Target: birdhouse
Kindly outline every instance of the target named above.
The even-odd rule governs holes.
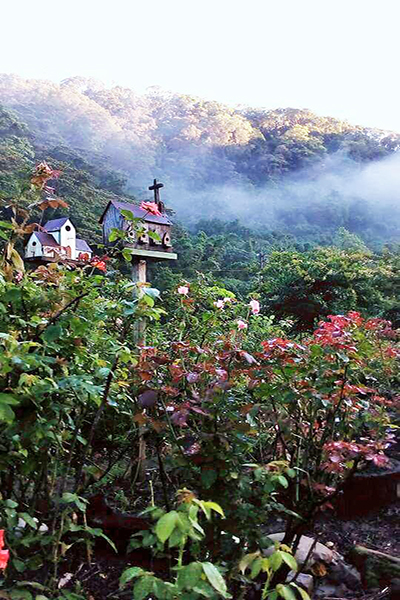
[[[37,262],[52,262],[60,259],[81,262],[85,262],[91,259],[93,252],[85,240],[76,237],[76,229],[72,222],[68,217],[48,221],[41,231],[34,231],[29,238],[25,248],[25,258]]]
[[[110,244],[110,235],[113,229],[123,230],[128,234],[124,244],[132,250],[132,256],[138,259],[157,261],[162,260],[176,260],[178,255],[173,252],[171,237],[171,231],[172,223],[165,211],[164,204],[160,201],[159,189],[164,185],[154,180],[154,184],[148,188],[154,192],[154,202],[144,202],[140,205],[112,200],[108,204],[100,220],[103,230],[103,241],[106,246]],[[129,211],[134,217],[142,219],[139,235],[137,229],[137,225],[125,217],[122,211]],[[156,233],[156,237],[152,236],[151,232]]]

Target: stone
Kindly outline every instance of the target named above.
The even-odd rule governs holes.
[[[295,583],[304,589],[310,595],[312,594],[314,587],[314,579],[312,575],[303,573],[299,573],[296,578]],[[290,582],[294,578],[296,574],[294,571],[290,571],[286,579],[286,582]]]
[[[346,563],[339,554],[340,558],[336,557],[329,566],[327,577],[329,581],[338,584],[344,584],[349,590],[359,591],[361,587],[361,577],[356,568]]]
[[[322,600],[328,598],[344,598],[349,597],[349,589],[343,584],[335,584],[328,582],[321,581],[316,587],[313,595],[313,599],[317,600]]]
[[[311,568],[311,566],[317,562],[322,562],[327,564],[331,563],[338,554],[323,544],[317,542],[308,559],[307,558],[311,548],[315,541],[313,538],[303,535],[301,538],[297,549],[295,555],[296,560],[299,566],[303,566],[307,569]],[[282,531],[281,533],[269,534],[268,537],[274,542],[281,542],[285,535]],[[265,555],[268,556],[272,554],[275,548],[271,547],[263,551]],[[307,565],[303,564],[307,560]]]
[[[381,588],[392,585],[392,582],[400,578],[400,558],[361,546],[354,546],[349,554],[349,559],[357,568],[361,575],[362,584],[365,589]]]

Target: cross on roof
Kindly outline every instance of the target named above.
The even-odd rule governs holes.
[[[157,181],[155,178],[152,186],[149,186],[149,190],[154,190],[154,200],[158,205],[161,203],[160,198],[160,191],[159,193],[160,188],[164,187],[164,184],[162,183],[157,183]]]

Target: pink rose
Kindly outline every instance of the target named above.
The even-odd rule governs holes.
[[[243,320],[239,319],[237,322],[238,331],[239,330],[243,330],[247,328],[249,326]]]
[[[249,305],[252,311],[252,314],[255,315],[259,314],[260,310],[260,305],[258,301],[254,299],[250,301]]]
[[[189,292],[189,287],[185,285],[178,287],[178,294],[182,295],[187,296]]]
[[[214,301],[214,306],[219,309],[223,309],[225,305],[224,300],[220,299],[215,302]]]

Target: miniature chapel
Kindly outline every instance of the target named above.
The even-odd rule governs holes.
[[[33,232],[30,237],[25,248],[25,259],[43,262],[52,262],[60,259],[76,261],[87,261],[92,259],[93,251],[85,240],[76,237],[76,229],[72,222],[68,217],[48,221],[44,226],[43,230]]]
[[[163,184],[154,180],[154,184],[148,188],[154,192],[154,203],[158,208],[159,215],[153,214],[142,207],[145,203],[140,206],[139,205],[111,200],[108,204],[100,220],[103,230],[103,242],[106,246],[110,244],[109,236],[114,228],[127,232],[129,240],[126,244],[132,251],[132,256],[140,259],[153,261],[164,260],[177,260],[177,254],[173,252],[171,237],[171,231],[172,223],[165,211],[164,205],[160,198],[159,191]],[[123,210],[132,212],[134,217],[142,219],[144,223],[142,236],[137,238],[135,229],[122,213]],[[148,233],[152,231],[158,234],[159,239],[152,238]]]

